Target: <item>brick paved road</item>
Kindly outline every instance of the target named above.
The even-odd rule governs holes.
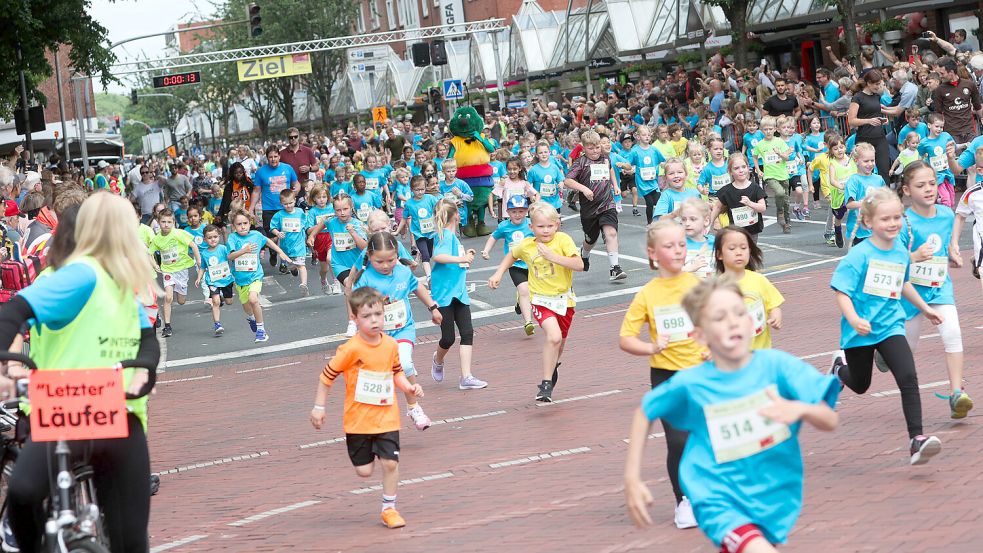
[[[440,385],[421,378],[427,394],[423,404],[437,424],[423,433],[403,426],[401,478],[412,482],[400,487],[399,506],[409,525],[401,530],[385,530],[378,521],[380,497],[379,478],[358,479],[347,458],[340,421],[342,389],[332,391],[326,428],[316,433],[307,421],[317,375],[333,349],[299,356],[166,373],[152,404],[151,445],[154,470],[162,473],[161,493],[153,499],[151,530],[154,551],[380,551],[379,546],[393,544],[398,551],[607,551],[710,552],[715,550],[698,530],[678,531],[672,524],[673,503],[664,468],[664,444],[659,438],[649,440],[646,475],[658,500],[652,510],[656,525],[646,530],[633,529],[625,514],[621,482],[630,414],[647,388],[648,370],[645,359],[628,357],[617,348],[617,333],[625,304],[578,312],[554,399],[567,401],[541,406],[532,401],[539,377],[539,335],[527,339],[511,322],[477,329],[475,374],[491,382],[487,390],[463,392],[453,387],[454,351],[448,359],[448,379]],[[917,356],[925,416],[925,429],[943,439],[943,452],[926,467],[908,467],[905,429],[893,379],[876,372],[870,395],[856,397],[847,390],[839,406],[842,426],[832,435],[804,429],[802,439],[807,471],[805,510],[785,552],[977,551],[983,515],[978,467],[983,441],[975,415],[958,424],[949,420],[946,403],[932,394],[946,391],[940,340],[924,339]],[[838,321],[828,283],[832,267],[774,278],[786,298],[785,327],[776,337],[776,345],[825,368],[835,344]],[[974,385],[983,376],[983,350],[977,337],[983,324],[979,283],[965,269],[954,271],[966,346],[968,389],[983,403],[983,388]],[[425,366],[434,350],[434,337],[424,337],[414,357]]]

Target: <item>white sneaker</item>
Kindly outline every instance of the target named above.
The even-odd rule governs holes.
[[[347,327],[346,334],[347,337],[354,337],[357,332],[357,327],[354,321],[350,320]]]
[[[431,426],[431,421],[427,415],[426,415],[421,406],[417,405],[417,406],[407,411],[407,416],[412,419],[417,430],[423,431]]]
[[[687,497],[683,497],[682,501],[676,506],[674,520],[675,524],[678,529],[684,529],[693,528],[698,525],[690,503]]]
[[[339,295],[343,293],[340,283],[338,281],[334,281],[330,286],[332,296],[333,295]]]

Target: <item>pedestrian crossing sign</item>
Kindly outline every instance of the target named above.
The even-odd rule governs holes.
[[[463,85],[461,79],[447,79],[443,81],[443,95],[445,100],[456,100],[464,98],[463,89]]]

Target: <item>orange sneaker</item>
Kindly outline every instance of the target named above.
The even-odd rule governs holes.
[[[388,528],[392,529],[404,527],[406,522],[394,508],[388,508],[383,510],[381,514],[382,521]]]

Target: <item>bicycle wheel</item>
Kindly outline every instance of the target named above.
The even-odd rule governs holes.
[[[86,537],[84,538],[74,538],[69,540],[66,544],[66,548],[69,553],[109,553],[108,549],[90,537]]]

